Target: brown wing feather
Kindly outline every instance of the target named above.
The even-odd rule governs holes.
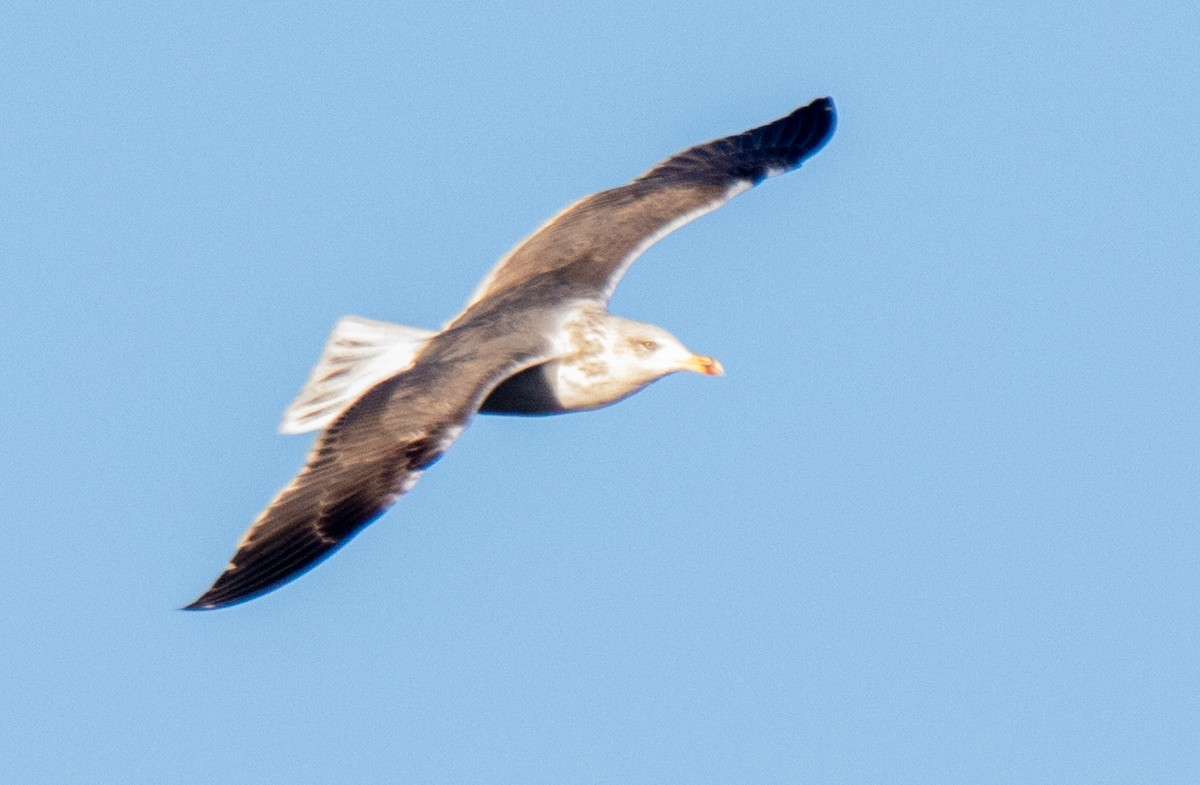
[[[793,170],[823,146],[833,133],[836,117],[831,98],[819,99],[785,117],[746,132],[705,143],[672,156],[627,185],[593,194],[561,212],[502,259],[476,291],[472,304],[534,278],[554,273],[574,289],[586,288],[606,300],[629,263],[654,242],[681,225],[724,204],[730,198],[771,175]]]
[[[440,422],[393,439],[378,428],[381,413],[371,410],[372,399],[386,396],[402,377],[395,377],[373,388],[323,434],[297,477],[285,487],[245,534],[230,563],[210,589],[187,609],[210,609],[240,602],[262,594],[303,573],[333,552],[390,506],[451,443],[454,429],[466,421]]]
[[[443,454],[472,417],[484,397],[500,379],[542,360],[546,342],[537,324],[505,325],[493,314],[481,313],[477,318],[435,337],[412,369],[383,381],[366,392],[320,436],[300,473],[277,496],[244,535],[230,563],[208,591],[186,609],[212,609],[245,601],[282,585],[323,560],[383,512],[414,484],[422,472]],[[526,310],[524,322],[538,321]]]
[[[412,368],[371,388],[322,434],[298,476],[284,488],[244,536],[229,566],[208,591],[187,608],[208,609],[236,603],[267,592],[315,565],[381,514],[448,448],[491,389],[502,379],[547,359],[545,317],[567,297],[588,300],[607,298],[627,265],[660,237],[770,175],[793,169],[826,142],[835,127],[832,101],[821,98],[783,118],[744,133],[696,146],[664,161],[625,186],[591,195],[563,212],[501,260],[466,309],[447,330],[433,338]]]

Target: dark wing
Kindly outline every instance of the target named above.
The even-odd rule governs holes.
[[[186,609],[212,609],[244,601],[274,589],[312,567],[350,539],[412,487],[424,470],[439,458],[463,430],[487,393],[504,377],[543,360],[540,332],[509,327],[493,319],[476,320],[435,337],[413,367],[370,388],[320,436],[300,473],[277,496],[243,536],[229,565],[209,590]]]
[[[577,290],[586,290],[607,300],[627,266],[657,240],[686,223],[723,205],[726,201],[771,176],[795,169],[824,145],[832,134],[837,120],[832,99],[821,98],[781,119],[748,131],[699,145],[665,160],[629,184],[588,196],[561,212],[504,257],[481,284],[471,300],[471,304],[540,275],[555,273]]]

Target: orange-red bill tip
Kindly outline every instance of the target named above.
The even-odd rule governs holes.
[[[724,369],[720,362],[710,356],[698,355],[693,355],[686,365],[690,369],[707,376],[720,376],[724,374]]]

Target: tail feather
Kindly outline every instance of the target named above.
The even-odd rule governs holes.
[[[279,429],[282,434],[297,434],[324,428],[368,389],[380,381],[408,368],[434,331],[346,315],[335,325],[318,361],[301,391],[285,411]]]

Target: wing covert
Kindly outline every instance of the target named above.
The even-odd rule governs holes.
[[[464,427],[466,418],[434,423],[396,438],[378,428],[384,400],[404,374],[373,387],[321,436],[299,474],[284,488],[244,534],[229,565],[212,586],[186,609],[211,609],[239,603],[269,591],[301,575],[334,552],[376,518],[416,483],[422,472],[443,454]]]
[[[275,498],[243,536],[227,568],[202,596],[185,608],[192,610],[212,609],[235,604],[266,593],[310,569],[347,542],[413,486],[424,471],[444,454],[473,417],[484,398],[502,379],[544,359],[545,340],[536,311],[512,316],[519,324],[498,323],[486,310],[477,318],[433,337],[412,367],[369,388],[320,435],[300,472]]]
[[[821,98],[780,119],[742,133],[698,145],[666,159],[626,185],[593,194],[566,208],[506,255],[479,286],[467,306],[540,276],[553,275],[577,291],[590,291],[598,298],[607,299],[630,263],[655,242],[678,227],[723,205],[726,201],[767,178],[796,168],[830,139],[837,121],[832,99]]]

